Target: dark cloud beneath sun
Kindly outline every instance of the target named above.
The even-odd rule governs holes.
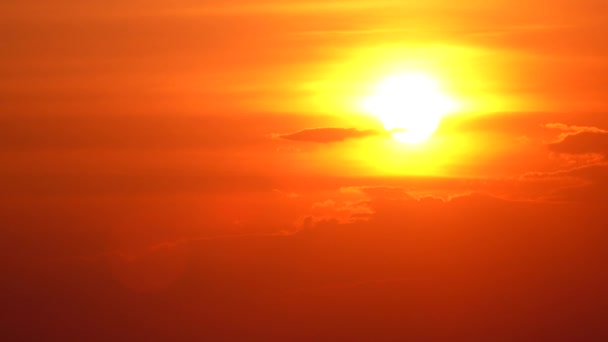
[[[383,132],[375,130],[361,130],[353,128],[333,128],[329,127],[327,128],[314,128],[301,130],[293,133],[281,134],[273,134],[272,137],[281,139],[306,142],[327,143],[340,142],[349,139],[357,139],[383,135]]]

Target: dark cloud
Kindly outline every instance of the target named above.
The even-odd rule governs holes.
[[[554,152],[573,155],[588,154],[599,154],[604,155],[608,154],[608,131],[592,126],[580,126],[568,125],[561,123],[550,123],[543,126],[547,128],[561,131],[557,141],[549,144],[550,150]]]
[[[605,156],[608,155],[608,132],[604,131],[581,131],[576,133],[568,134],[560,141],[549,144],[550,150],[560,153],[571,154],[585,154],[594,153],[601,154]]]
[[[284,134],[276,134],[272,137],[295,141],[313,142],[322,143],[340,142],[349,139],[365,138],[368,137],[382,135],[383,133],[376,130],[360,130],[353,128],[315,128],[311,129],[307,129],[292,133]]]

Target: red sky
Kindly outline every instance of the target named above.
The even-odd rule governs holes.
[[[434,0],[408,4],[397,1],[138,1],[10,0],[0,3],[0,182],[1,328],[8,340],[396,341],[602,341],[608,338],[606,326],[608,271],[606,262],[608,170],[608,51],[606,46],[608,3],[598,0],[538,2],[464,0],[453,4]],[[406,71],[430,74],[460,106],[443,117],[432,137],[416,145],[400,143],[385,130],[383,119],[361,106],[382,79]]]

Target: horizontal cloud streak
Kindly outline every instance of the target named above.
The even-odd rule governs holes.
[[[308,142],[327,143],[338,142],[351,139],[363,138],[382,135],[383,133],[376,130],[360,130],[353,128],[314,128],[312,129],[305,129],[297,132],[285,134],[274,134],[273,137],[287,140]]]

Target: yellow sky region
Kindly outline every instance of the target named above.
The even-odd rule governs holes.
[[[407,46],[399,45],[382,45],[380,46],[363,46],[352,50],[340,60],[333,61],[326,66],[327,73],[303,85],[311,94],[308,105],[314,112],[360,114],[365,112],[362,103],[363,99],[369,96],[381,80],[396,74],[412,72],[426,74],[438,81],[446,93],[458,100],[460,112],[477,113],[499,111],[509,106],[516,106],[517,99],[509,98],[493,90],[499,77],[495,76],[501,71],[492,69],[493,52],[465,46],[443,45]]]
[[[301,145],[302,150],[297,153],[293,152],[283,152],[279,159],[283,168],[287,165],[297,174],[315,174],[322,176],[368,177],[387,176],[439,176],[443,177],[458,176],[474,176],[478,175],[462,169],[462,161],[468,157],[478,154],[480,145],[470,141],[466,135],[455,132],[449,135],[437,134],[420,144],[405,144],[390,136],[384,135],[360,139],[350,139],[342,142],[329,144],[309,144]]]
[[[430,176],[446,176],[453,175],[454,171],[451,166],[462,153],[465,141],[455,135],[449,137],[450,143],[448,144],[445,137],[435,136],[420,144],[404,144],[393,138],[378,139],[363,141],[358,141],[343,147],[345,151],[344,155],[349,156],[355,165],[361,165],[361,171],[366,174],[394,176],[405,175]]]
[[[510,106],[514,106],[517,101],[494,91],[497,70],[492,70],[486,59],[491,60],[491,52],[470,47],[443,45],[408,47],[392,45],[373,46],[361,47],[353,50],[341,60],[328,63],[328,72],[317,81],[306,83],[306,87],[312,95],[309,102],[301,105],[313,113],[322,113],[341,117],[344,125],[361,129],[386,129],[385,124],[378,115],[366,107],[366,102],[383,81],[393,76],[410,73],[425,75],[442,86],[440,90],[456,102],[454,110],[446,111],[445,115],[476,115],[496,111],[503,111]],[[475,144],[466,137],[455,132],[437,132],[427,139],[413,144],[402,143],[390,136],[359,140],[350,140],[328,152],[335,156],[327,160],[338,160],[351,166],[351,172],[363,174],[404,175],[429,175],[444,176],[454,174],[453,165],[467,155],[475,154]]]

